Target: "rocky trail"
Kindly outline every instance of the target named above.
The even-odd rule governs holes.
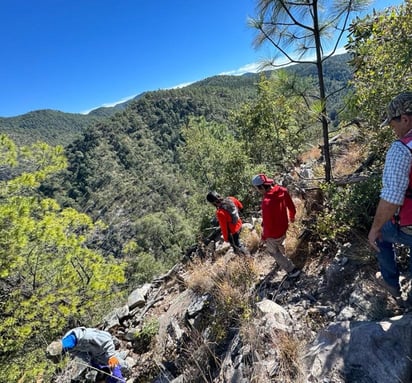
[[[297,278],[287,278],[284,271],[278,269],[273,259],[256,242],[255,227],[249,223],[249,237],[255,238],[248,245],[252,255],[248,257],[240,257],[234,254],[227,244],[212,241],[206,245],[195,247],[193,252],[164,275],[133,291],[124,306],[116,308],[104,318],[99,327],[109,331],[115,336],[118,348],[128,364],[127,383],[162,382],[245,382],[328,382],[332,383],[349,382],[410,382],[412,374],[411,356],[412,316],[409,312],[408,298],[410,287],[406,279],[402,299],[397,301],[375,283],[374,277],[377,267],[373,254],[367,249],[364,238],[345,244],[333,254],[327,249],[318,248],[309,234],[303,235],[292,227],[286,245],[289,254],[302,271]],[[75,360],[54,381],[63,383],[71,381]]]

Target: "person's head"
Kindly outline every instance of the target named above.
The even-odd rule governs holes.
[[[385,121],[380,126],[390,125],[393,129],[398,138],[402,138],[408,131],[412,129],[412,92],[402,92],[392,99],[388,105],[387,108]]]
[[[54,341],[48,345],[46,349],[47,354],[53,357],[56,356],[61,355],[63,351],[63,346],[61,341]]]
[[[273,179],[269,178],[264,174],[259,174],[252,177],[252,185],[262,194],[266,193],[266,191],[270,189],[274,184],[275,183]]]
[[[218,206],[222,201],[223,200],[221,196],[215,191],[212,191],[208,193],[206,197],[207,201],[215,206]]]

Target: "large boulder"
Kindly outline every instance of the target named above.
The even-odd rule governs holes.
[[[310,344],[304,359],[308,371],[307,376],[307,382],[315,383],[329,381],[336,383],[345,382],[367,383],[412,382],[412,313],[401,316],[394,317],[384,321],[375,322],[369,321],[354,322],[348,321],[333,323],[319,333],[314,342]]]

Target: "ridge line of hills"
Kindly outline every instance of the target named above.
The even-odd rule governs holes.
[[[148,98],[153,98],[153,95],[161,96],[171,91],[171,89],[143,92],[131,99],[117,104],[112,107],[101,107],[94,109],[87,114],[73,113],[67,113],[62,111],[49,109],[34,110],[24,114],[12,117],[0,117],[0,133],[6,133],[20,145],[26,145],[38,141],[44,141],[51,145],[61,145],[66,146],[79,137],[89,127],[114,116],[118,113],[123,111],[136,102]],[[193,83],[185,87],[173,89],[183,95],[195,89],[204,90],[211,88],[220,88],[237,95],[235,96],[241,103],[256,93],[256,84],[261,74],[257,73],[246,73],[240,76],[230,75],[217,75]],[[349,55],[348,53],[333,56],[325,62],[325,73],[330,86],[336,87],[335,83],[346,84],[351,75],[349,67],[347,63]],[[296,73],[301,76],[316,77],[316,68],[301,64],[296,64],[283,69]],[[278,69],[264,72],[268,76]],[[222,96],[217,92],[214,96]],[[337,102],[336,98],[333,102]]]

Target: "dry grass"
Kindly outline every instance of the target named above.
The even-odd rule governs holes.
[[[313,146],[312,148],[304,153],[300,156],[299,160],[303,163],[314,161],[315,161],[320,158],[321,154],[320,149],[318,146]]]
[[[237,256],[231,257],[228,255],[219,258],[213,263],[207,261],[195,260],[191,263],[190,268],[189,276],[186,283],[189,288],[196,292],[203,293],[215,293],[218,291],[217,295],[223,297],[232,290],[238,290],[243,294],[257,281],[258,275],[258,268],[252,258],[241,256]]]
[[[334,162],[333,168],[333,172],[335,177],[340,177],[351,174],[360,166],[365,157],[365,148],[357,143],[351,143],[346,149],[344,154],[339,155]]]
[[[256,229],[252,230],[246,229],[242,229],[241,235],[241,239],[242,243],[246,246],[250,253],[253,254],[257,251],[260,243],[260,234]]]
[[[206,293],[210,293],[214,289],[219,269],[223,269],[224,265],[224,258],[218,258],[216,262],[212,264],[208,261],[203,261],[199,259],[194,259],[189,266],[189,276],[186,281],[187,287],[196,292],[201,294]]]
[[[250,347],[253,360],[250,362],[253,367],[249,378],[250,382],[263,383],[275,382],[290,383],[298,383],[303,382],[303,368],[301,362],[301,351],[304,345],[291,334],[281,331],[271,331],[267,332],[264,327],[258,326],[253,322],[244,322],[240,330],[244,346],[246,344]],[[276,355],[276,361],[272,367],[262,362],[269,353]]]
[[[214,351],[215,344],[208,342],[196,329],[192,329],[189,337],[189,341],[182,345],[182,350],[186,357],[181,360],[182,365],[181,368],[184,372],[185,382],[203,382],[207,383],[212,381],[213,379],[210,373],[210,364],[212,360],[214,365],[220,365],[220,362]]]
[[[278,347],[279,367],[276,373],[276,377],[275,381],[280,381],[286,383],[294,383],[303,382],[302,368],[300,362],[300,353],[304,345],[290,334],[283,332],[278,332],[276,338],[276,343]]]
[[[270,382],[271,380],[266,367],[264,364],[260,363],[264,358],[266,351],[267,345],[264,332],[264,328],[256,325],[253,321],[246,321],[241,324],[240,332],[242,340],[244,345],[248,345],[251,351],[250,354],[252,358],[251,363],[253,367],[249,381],[255,383],[263,383]]]
[[[296,249],[297,245],[299,241],[299,236],[303,227],[301,221],[305,216],[305,208],[303,200],[297,198],[293,198],[293,201],[296,207],[296,217],[295,222],[290,224],[287,234],[285,244],[286,253],[289,254],[293,253]]]
[[[211,318],[210,326],[212,339],[218,342],[225,338],[230,327],[236,326],[244,320],[250,318],[252,313],[252,306],[251,287],[254,286],[258,279],[258,271],[254,260],[248,257],[241,257],[237,256],[231,257],[229,253],[224,257],[220,258],[216,263],[204,262],[197,261],[192,264],[192,269],[187,282],[187,286],[194,291],[200,294],[209,293],[213,298],[213,306],[216,310]]]

